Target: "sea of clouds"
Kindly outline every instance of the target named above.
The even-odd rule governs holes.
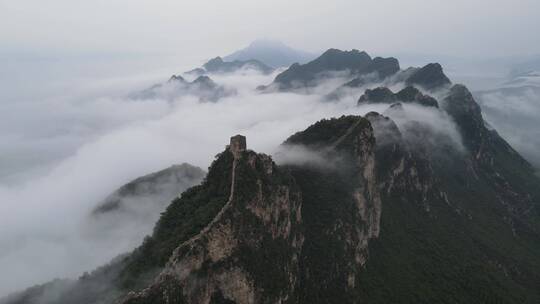
[[[0,145],[0,171],[6,172],[0,179],[0,273],[0,296],[55,278],[74,277],[108,262],[114,257],[135,248],[150,231],[156,218],[137,219],[142,223],[125,223],[126,230],[107,231],[107,225],[87,226],[89,214],[105,197],[127,182],[137,177],[185,162],[206,169],[218,153],[224,150],[231,135],[242,134],[247,137],[248,148],[268,154],[276,154],[277,159],[285,163],[319,161],[320,156],[296,147],[287,158],[279,157],[280,144],[295,132],[302,130],[320,119],[352,114],[363,115],[371,111],[384,112],[389,105],[371,105],[357,106],[357,101],[364,88],[350,91],[338,101],[329,102],[323,97],[348,79],[341,75],[320,82],[316,89],[304,94],[279,92],[263,93],[256,86],[270,84],[278,71],[271,75],[263,75],[251,70],[243,70],[233,74],[209,75],[216,83],[235,90],[236,94],[225,97],[216,102],[201,102],[195,92],[179,93],[177,98],[129,99],[130,93],[149,87],[156,82],[165,82],[170,75],[164,74],[160,78],[129,75],[125,81],[115,80],[108,83],[106,94],[79,92],[74,87],[68,97],[43,99],[36,98],[23,103],[9,102],[1,104],[0,118],[2,138]],[[399,128],[411,121],[419,121],[460,146],[461,141],[452,121],[435,108],[404,105],[405,114],[394,117]],[[114,91],[110,88],[120,84],[123,90]]]

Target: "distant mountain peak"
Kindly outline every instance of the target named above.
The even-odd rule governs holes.
[[[363,95],[359,98],[358,103],[359,105],[366,104],[373,104],[382,103],[393,104],[397,102],[417,104],[425,106],[434,107],[438,108],[438,103],[436,99],[428,95],[422,94],[416,87],[408,86],[397,93],[393,93],[389,88],[385,87],[379,87],[372,89],[367,89]]]
[[[371,56],[370,56],[364,51],[360,51],[356,49],[353,49],[349,51],[345,51],[333,48],[331,48],[326,51],[317,59],[315,60],[322,60],[332,58],[340,59],[343,58],[348,57],[352,60],[354,60],[356,64],[357,63],[369,60],[370,61],[372,60]]]
[[[438,63],[430,63],[419,69],[411,75],[407,81],[407,85],[419,85],[424,88],[428,90],[432,90],[448,86],[452,83],[451,82],[448,77],[444,74],[442,66]]]
[[[200,83],[211,84],[215,84],[215,82],[209,77],[205,75],[202,75],[195,79],[192,83]]]
[[[316,55],[303,51],[292,48],[280,41],[267,39],[259,39],[252,42],[246,47],[231,54],[224,57],[226,61],[242,60],[244,61],[254,59],[276,68],[289,66],[294,63],[304,63],[314,59]]]
[[[374,59],[364,51],[354,49],[347,51],[331,48],[326,51],[317,58],[305,64],[294,64],[285,71],[277,75],[270,87],[283,91],[301,89],[317,86],[318,82],[322,76],[336,72],[341,72],[349,74],[353,77],[367,76],[371,75],[375,78],[381,80],[400,71],[399,61],[394,58],[385,58],[377,57]]]
[[[199,76],[194,80],[190,82],[186,80],[181,76],[177,75],[172,75],[167,82],[154,85],[149,88],[139,92],[133,93],[130,97],[137,100],[154,99],[163,99],[171,101],[179,97],[191,95],[198,97],[200,101],[209,101],[214,102],[222,98],[236,94],[236,90],[218,84],[209,77],[204,75]],[[194,71],[190,75],[198,76]]]
[[[282,48],[286,48],[290,49],[290,47],[285,44],[281,41],[277,40],[269,39],[262,38],[264,39],[257,39],[251,42],[248,47],[251,48],[277,48],[275,47]]]
[[[177,81],[182,82],[186,82],[184,78],[178,75],[172,75],[168,81],[171,82]]]
[[[371,59],[371,57],[368,53],[364,51],[360,51],[357,49],[352,49],[349,51],[345,51],[338,49],[334,48],[330,48],[321,55],[321,57],[338,55],[337,56],[344,54],[357,55]]]
[[[210,60],[203,65],[204,71],[211,73],[228,73],[235,72],[242,69],[254,69],[262,73],[267,74],[271,73],[274,69],[260,61],[255,59],[243,60],[235,60],[231,61],[225,60],[219,56]]]
[[[92,211],[92,216],[100,216],[110,213],[118,213],[128,207],[141,209],[141,206],[123,206],[127,204],[155,204],[159,206],[158,211],[165,209],[166,204],[185,190],[201,182],[205,175],[203,170],[187,163],[174,164],[169,167],[159,171],[151,173],[133,180],[121,187],[111,194]]]

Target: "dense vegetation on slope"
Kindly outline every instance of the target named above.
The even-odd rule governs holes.
[[[215,216],[227,201],[230,190],[230,167],[232,163],[232,155],[225,151],[214,162],[203,184],[189,189],[178,198],[172,201],[155,226],[152,236],[146,238],[142,245],[133,252],[125,261],[126,265],[119,278],[120,286],[126,289],[135,289],[146,286],[149,282],[140,278],[146,277],[153,278],[165,264],[176,247],[201,231]]]
[[[380,238],[370,241],[370,258],[360,279],[359,300],[371,303],[538,303],[540,296],[540,232],[535,224],[539,215],[524,214],[519,210],[538,208],[540,197],[537,190],[540,182],[527,165],[497,134],[485,129],[480,112],[475,106],[474,100],[470,99],[458,87],[460,96],[453,89],[447,100],[447,107],[452,107],[449,113],[455,117],[467,148],[466,153],[451,149],[440,153],[435,149],[429,149],[427,154],[419,154],[415,147],[408,148],[416,162],[428,162],[429,168],[426,177],[434,181],[426,200],[415,198],[414,185],[403,187],[394,187],[389,191],[383,187],[383,207]],[[392,149],[379,148],[377,164],[398,163],[399,157]],[[392,169],[379,166],[378,175],[383,186]]]
[[[448,202],[431,200],[427,211],[406,193],[397,192],[383,198],[383,207],[380,238],[370,242],[370,259],[361,275],[360,298],[370,303],[386,303],[391,302],[410,303],[537,303],[540,299],[540,238],[533,232],[519,233],[507,222],[509,215],[505,208],[497,203],[498,198],[489,185],[481,181],[475,183],[463,172],[452,170],[448,176],[437,176],[445,182],[444,190],[448,193]]]
[[[331,229],[335,228],[337,219],[352,221],[354,217],[351,211],[355,201],[350,194],[353,187],[353,181],[352,170],[334,171],[316,167],[306,168],[300,167],[296,168],[292,167],[292,172],[300,187],[304,190],[302,215],[304,222],[306,240],[303,248],[301,268],[303,276],[298,290],[300,303],[347,303],[351,301],[350,295],[345,292],[347,284],[346,278],[341,274],[345,272],[349,262],[345,259],[346,253],[343,244],[344,240],[337,237],[337,233]]]
[[[288,166],[301,189],[303,195],[302,216],[305,233],[305,240],[300,261],[300,284],[298,290],[298,303],[354,303],[354,287],[357,273],[355,269],[359,269],[367,257],[366,244],[371,236],[369,231],[379,223],[370,221],[368,214],[376,211],[377,198],[368,193],[357,194],[359,187],[366,186],[365,172],[369,172],[369,162],[373,156],[375,141],[369,121],[361,117],[353,116],[344,116],[338,119],[323,120],[292,136],[284,143],[288,145],[302,145],[324,156],[325,164],[292,165]]]
[[[149,287],[141,292],[128,295],[121,303],[137,304],[146,303],[170,303],[170,296],[178,303],[235,303],[230,300],[252,303],[278,303],[292,300],[291,295],[296,286],[298,271],[298,255],[303,242],[300,213],[301,197],[292,177],[285,171],[277,167],[268,156],[244,149],[234,152],[232,191],[227,203],[211,223],[194,238],[180,245],[173,253],[166,268]]]
[[[317,150],[327,146],[338,139],[355,123],[359,123],[366,127],[370,124],[367,120],[363,120],[356,116],[343,116],[339,118],[324,119],[310,126],[305,130],[301,132],[298,132],[291,136],[285,141],[284,145],[303,145]]]
[[[155,227],[153,234],[145,239],[142,245],[129,254],[123,255],[115,259],[109,264],[85,274],[75,281],[66,280],[37,286],[22,293],[11,296],[4,302],[9,304],[58,303],[111,303],[120,296],[131,290],[136,290],[147,286],[162,269],[176,247],[196,234],[211,221],[227,201],[230,189],[230,169],[232,162],[232,155],[226,152],[219,155],[213,163],[209,172],[203,183],[188,190],[170,204],[162,215]],[[51,293],[54,297],[47,297]]]
[[[498,135],[489,133],[489,141],[482,146],[490,162],[475,158],[475,153],[444,149],[421,149],[410,147],[407,141],[395,141],[387,148],[382,140],[377,148],[377,171],[381,190],[383,207],[380,237],[369,240],[369,256],[364,270],[359,273],[355,290],[350,293],[343,289],[347,282],[334,281],[327,290],[333,274],[329,269],[338,266],[341,260],[339,238],[327,238],[324,227],[335,215],[334,208],[346,210],[342,204],[348,197],[340,198],[338,188],[347,186],[349,180],[338,177],[348,170],[340,170],[340,174],[321,173],[317,168],[293,168],[292,172],[304,192],[303,217],[307,228],[304,252],[308,257],[306,263],[316,265],[316,272],[309,272],[315,286],[303,286],[299,293],[308,292],[300,303],[536,303],[540,300],[540,235],[537,229],[538,214],[533,212],[540,201],[537,190],[540,182],[528,167]],[[304,143],[309,146],[320,147],[326,140],[334,141],[359,118],[348,116],[338,119],[324,120],[293,136],[287,143]],[[518,212],[526,204],[531,211],[525,214]],[[505,180],[506,190],[501,188],[497,178]],[[508,188],[515,192],[513,197],[505,197]],[[403,173],[395,174],[403,160]],[[341,220],[348,217],[341,213]],[[522,197],[525,192],[531,197]]]

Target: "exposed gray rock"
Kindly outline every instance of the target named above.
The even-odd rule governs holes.
[[[289,299],[297,286],[298,276],[298,262],[303,242],[303,236],[301,228],[301,195],[294,183],[287,175],[273,163],[270,157],[245,149],[245,136],[236,136],[231,138],[231,143],[226,153],[231,153],[234,157],[230,169],[232,174],[229,199],[221,210],[210,223],[196,236],[181,245],[175,250],[166,267],[153,284],[142,292],[129,294],[121,303],[215,303],[220,300],[238,303],[280,303]],[[267,255],[274,251],[277,255]],[[177,299],[171,302],[171,298]]]

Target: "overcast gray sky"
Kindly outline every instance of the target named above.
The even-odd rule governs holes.
[[[226,0],[205,0],[189,1],[167,0],[0,0],[0,50],[16,52],[26,51],[31,52],[111,52],[128,53],[153,52],[175,53],[196,58],[231,52],[257,38],[267,38],[280,40],[294,47],[315,51],[333,47],[345,49],[357,48],[376,53],[432,53],[460,56],[492,56],[519,55],[540,53],[540,42],[536,32],[540,27],[540,0],[336,0],[330,1],[308,0]]]

